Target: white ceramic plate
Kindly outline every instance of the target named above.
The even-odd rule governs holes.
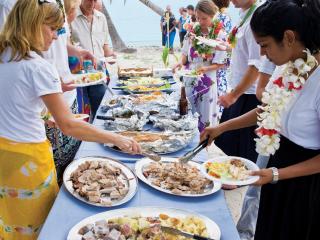
[[[223,162],[227,161],[231,159],[236,159],[240,160],[245,164],[249,171],[255,171],[259,170],[259,167],[253,162],[247,159],[239,157],[231,156],[223,156],[225,157],[220,157],[214,158],[203,163],[201,167],[201,171],[208,179],[221,182],[222,184],[231,185],[235,185],[239,186],[244,185],[248,185],[253,183],[260,179],[259,178],[258,176],[250,176],[245,180],[237,180],[216,178],[208,174],[206,169],[205,164],[209,162]]]
[[[77,224],[70,230],[68,235],[67,240],[81,240],[82,236],[78,232],[82,227],[88,224],[92,224],[98,221],[102,220],[106,220],[119,217],[130,216],[155,217],[157,217],[161,214],[166,214],[171,217],[184,218],[188,216],[194,216],[199,218],[203,220],[206,225],[209,237],[218,240],[221,238],[221,232],[219,226],[213,221],[207,217],[191,211],[176,209],[172,208],[154,207],[138,207],[134,208],[126,208],[108,211],[91,216],[83,220]]]
[[[104,74],[103,72],[103,77],[101,79],[94,81],[93,81],[86,83],[76,83],[72,84],[72,86],[77,87],[85,87],[95,85],[103,84],[106,80],[105,72]],[[73,79],[80,79],[90,74],[91,73],[86,73],[84,74],[72,74],[72,77],[70,77],[71,81]]]
[[[219,42],[213,39],[209,39],[204,37],[198,36],[199,37],[195,37],[199,42],[211,47],[215,48],[215,47],[219,45],[218,43]]]
[[[168,190],[154,185],[144,176],[143,171],[144,168],[153,162],[155,162],[148,158],[144,158],[136,162],[135,167],[135,172],[138,178],[145,183],[153,188],[154,188],[162,192],[167,193],[173,195],[188,197],[200,197],[210,195],[220,190],[221,188],[221,183],[219,182],[214,182],[213,185],[204,192],[205,193],[199,194],[175,194]],[[176,158],[172,158],[162,157],[161,162],[176,162],[179,160]],[[201,166],[202,165],[198,163],[193,161],[189,161],[188,164],[189,164],[196,167],[200,170]]]
[[[138,185],[138,181],[137,178],[131,169],[124,164],[116,160],[111,159],[103,157],[85,157],[73,161],[66,169],[63,175],[63,181],[66,188],[74,197],[88,204],[101,207],[111,207],[120,205],[125,203],[132,199],[135,194],[136,194]],[[75,191],[72,185],[72,181],[70,179],[71,174],[79,167],[77,166],[87,161],[106,161],[112,165],[121,169],[122,173],[128,180],[127,182],[129,190],[126,196],[122,199],[118,201],[114,201],[111,203],[113,204],[108,206],[97,203],[90,202],[86,200],[86,199],[82,197],[76,192]]]
[[[107,63],[112,64],[116,63],[117,61],[117,59],[113,57],[106,57],[105,60]]]

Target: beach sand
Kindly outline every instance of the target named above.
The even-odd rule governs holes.
[[[109,67],[111,74],[116,74],[119,66],[120,68],[137,67],[142,67],[165,68],[161,58],[162,52],[162,47],[153,46],[155,47],[138,47],[136,52],[131,54],[125,53],[117,53],[117,63]],[[246,191],[247,187],[242,187],[237,189],[224,191],[225,197],[233,219],[236,224],[240,216],[243,199]],[[169,60],[169,65],[172,66],[177,63],[181,56],[181,52],[179,48],[174,49],[174,55],[170,53]],[[213,145],[208,148],[209,158],[217,156],[225,155],[220,149]]]

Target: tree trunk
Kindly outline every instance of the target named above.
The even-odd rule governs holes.
[[[112,45],[114,50],[122,52],[131,53],[136,51],[136,49],[130,48],[128,48],[120,36],[107,10],[104,3],[103,4],[103,12],[106,17],[108,25],[108,29],[111,39]]]
[[[148,7],[156,13],[161,16],[163,16],[164,12],[164,10],[160,7],[155,4],[150,0],[138,0],[146,6]]]

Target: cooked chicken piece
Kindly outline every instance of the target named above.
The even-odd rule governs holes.
[[[78,232],[80,235],[84,235],[88,232],[92,230],[94,226],[93,224],[88,224],[86,225],[79,230]]]
[[[108,187],[110,188],[105,188],[100,190],[100,193],[103,194],[109,194],[114,191],[116,191],[116,188],[112,187]]]
[[[113,199],[117,199],[121,197],[120,193],[116,190],[112,191],[110,194],[110,198]]]
[[[100,196],[92,196],[88,195],[88,200],[91,202],[96,203],[100,203]]]
[[[96,240],[96,239],[93,232],[90,231],[88,232],[82,236],[82,240]]]
[[[99,162],[97,161],[91,161],[90,164],[89,168],[91,169],[95,169],[99,167]]]
[[[113,230],[109,233],[108,238],[108,239],[113,240],[119,240],[121,233],[121,232],[115,229],[111,229]]]

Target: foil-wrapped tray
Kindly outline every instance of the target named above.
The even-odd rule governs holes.
[[[184,131],[194,131],[198,126],[198,116],[200,116],[196,113],[194,114],[188,113],[190,114],[183,116],[178,115],[180,114],[174,114],[170,116],[161,114],[150,116],[149,119],[153,122],[153,126],[162,130],[167,131],[177,132]]]
[[[197,132],[195,131],[173,132],[147,132],[143,131],[139,132],[135,131],[123,131],[121,132],[116,132],[119,134],[126,137],[132,138],[137,141],[140,145],[142,149],[148,152],[154,152],[158,154],[165,154],[172,153],[178,151],[182,149],[191,143]],[[111,147],[115,150],[120,151],[119,149],[111,145],[105,145]]]

